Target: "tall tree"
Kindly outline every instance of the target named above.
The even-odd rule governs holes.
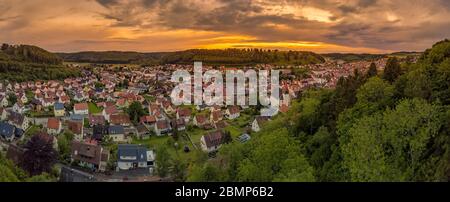
[[[187,172],[188,166],[186,162],[182,159],[179,157],[177,157],[173,159],[172,165],[171,174],[173,177],[174,181],[178,182],[182,182],[186,181],[187,176]]]
[[[349,131],[349,141],[343,144],[343,149],[344,163],[351,173],[351,180],[356,181],[415,181],[419,180],[419,171],[423,168],[425,158],[428,154],[427,147],[438,133],[443,125],[443,120],[440,118],[442,114],[440,107],[429,104],[420,99],[404,100],[396,106],[395,110],[388,110],[383,113],[378,113],[371,116],[366,116],[358,120]]]
[[[369,78],[377,75],[378,71],[377,73],[377,68],[374,62],[372,62],[369,67],[369,68],[367,72],[367,77]]]
[[[167,147],[164,145],[162,145],[157,149],[156,154],[156,160],[155,158],[156,170],[157,174],[161,177],[166,177],[169,173],[172,159],[170,153],[169,154]]]
[[[43,133],[38,133],[31,138],[25,145],[25,150],[23,158],[23,163],[22,167],[31,175],[38,175],[44,172],[50,173],[51,168],[56,161],[57,157],[57,151],[53,147],[53,137],[47,134]]]
[[[392,83],[393,82],[397,79],[397,77],[401,75],[401,68],[399,63],[396,57],[390,57],[387,62],[384,70],[383,79],[384,79]]]
[[[134,124],[137,124],[139,122],[139,118],[145,114],[145,110],[143,108],[141,103],[136,101],[135,101],[128,107],[127,112],[130,117],[130,118]]]

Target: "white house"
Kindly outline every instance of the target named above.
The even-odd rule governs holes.
[[[146,168],[153,167],[155,158],[155,154],[152,150],[148,150],[147,148],[136,145],[124,144],[119,144],[118,146],[118,150],[117,155],[118,153],[117,168],[120,170],[128,170],[138,168]]]
[[[47,133],[49,134],[56,135],[60,133],[61,133],[62,129],[62,124],[60,120],[56,118],[49,118],[47,122]]]
[[[0,96],[0,106],[3,107],[7,107],[9,103],[6,95],[2,96],[1,94]]]
[[[88,104],[86,103],[78,103],[74,105],[74,114],[81,115],[88,115],[89,113],[88,108]]]
[[[238,106],[232,106],[228,108],[226,112],[226,117],[227,115],[228,119],[235,119],[239,117],[240,115],[240,111]]]
[[[259,132],[263,123],[269,120],[269,117],[263,116],[259,116],[257,117],[256,117],[254,121],[252,123],[252,131],[257,132]]]

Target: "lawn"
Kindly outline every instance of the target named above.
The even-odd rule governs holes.
[[[244,133],[244,129],[240,128],[237,127],[232,125],[228,125],[228,126],[224,128],[227,131],[229,131],[233,139],[243,134]]]
[[[33,125],[25,131],[24,135],[26,138],[30,137],[35,134],[41,130],[42,130],[39,126],[35,125]]]
[[[96,104],[92,103],[88,103],[88,106],[89,114],[96,114],[101,113],[103,109],[102,108],[97,106]]]
[[[179,136],[178,141],[175,141],[171,136],[151,136],[147,139],[140,139],[134,138],[132,141],[133,144],[139,144],[144,146],[150,149],[157,150],[158,148],[159,147],[163,145],[167,146],[169,153],[174,157],[178,155],[183,159],[187,159],[188,160],[193,158],[193,150],[195,149],[187,138],[184,137],[184,133],[180,133],[178,134]],[[191,151],[187,153],[183,151],[185,144],[189,147]],[[178,148],[175,147],[174,144],[176,142],[178,143]]]
[[[26,112],[30,114],[30,117],[42,118],[49,117],[53,117],[54,115],[54,113],[53,108],[52,110],[44,111],[45,110],[39,111],[34,111]]]

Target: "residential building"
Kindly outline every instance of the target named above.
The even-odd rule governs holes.
[[[139,168],[146,168],[153,167],[155,158],[155,155],[153,151],[146,148],[138,145],[125,144],[122,144],[118,145],[118,156],[117,165],[118,169],[123,170],[127,170]]]
[[[119,125],[113,125],[108,127],[108,134],[114,142],[125,142],[126,140],[125,135],[125,131],[123,126]]]
[[[65,116],[65,111],[64,104],[62,103],[58,103],[60,102],[54,104],[54,116],[57,117],[61,117]]]
[[[265,116],[259,116],[257,117],[256,117],[252,123],[252,131],[257,132],[259,132],[264,122],[268,121],[269,119],[269,117]]]
[[[52,135],[56,135],[60,133],[62,130],[62,124],[60,120],[56,118],[48,118],[47,125],[47,133]]]
[[[73,133],[74,135],[74,139],[78,141],[79,141],[83,140],[84,132],[84,130],[83,123],[79,121],[73,121],[69,120],[68,122],[67,120],[67,129]]]
[[[238,106],[233,106],[229,107],[226,111],[226,115],[228,118],[229,119],[235,119],[239,117],[240,115],[240,110]]]
[[[201,149],[206,152],[213,152],[217,151],[220,147],[223,141],[223,137],[224,135],[221,130],[217,130],[212,132],[211,132],[206,135],[203,135],[200,140],[201,145]]]
[[[71,145],[71,155],[72,161],[78,162],[80,166],[86,167],[94,171],[98,171],[102,172],[106,171],[107,163],[109,159],[109,152],[95,142],[87,142],[73,141]]]
[[[157,136],[160,136],[168,134],[170,135],[171,129],[170,125],[167,120],[160,120],[162,121],[157,121],[154,127],[154,130]]]
[[[87,103],[76,103],[74,106],[74,114],[81,115],[88,115],[89,113],[89,108]]]

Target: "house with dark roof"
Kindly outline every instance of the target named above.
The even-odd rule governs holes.
[[[9,123],[13,125],[17,128],[19,128],[25,130],[29,127],[29,121],[27,117],[19,113],[11,111],[7,112],[9,113],[8,118],[7,117]]]
[[[126,141],[125,134],[125,130],[123,126],[119,125],[112,125],[108,127],[108,133],[109,137],[111,137],[114,142],[124,142]]]
[[[206,135],[203,135],[200,140],[201,145],[201,149],[206,152],[214,152],[218,150],[222,144],[224,135],[222,131],[218,130],[211,132]]]
[[[148,138],[150,135],[150,131],[144,124],[140,124],[136,126],[137,134],[139,137],[144,138]]]
[[[108,133],[108,126],[102,125],[95,125],[94,127],[93,125],[93,130],[92,134],[91,139],[93,139],[97,141],[102,141],[105,135],[106,136]]]
[[[94,115],[90,114],[88,117],[89,126],[92,127],[95,125],[104,125],[106,124],[106,120],[105,120],[104,116],[100,115]]]
[[[8,123],[1,122],[0,125],[0,136],[5,140],[10,142],[14,140],[15,134],[15,126]]]
[[[139,168],[146,168],[153,167],[155,158],[155,155],[153,151],[146,148],[138,145],[128,144],[119,144],[118,147],[117,167],[121,170],[127,170]]]
[[[60,103],[58,102],[54,104],[54,116],[57,117],[61,117],[65,116],[65,108],[63,103]]]
[[[98,171],[102,172],[106,170],[108,159],[109,161],[109,151],[105,150],[100,146],[95,143],[91,142],[86,142],[72,141],[71,148],[71,157],[73,162],[77,162],[80,166],[88,168],[94,171]]]

